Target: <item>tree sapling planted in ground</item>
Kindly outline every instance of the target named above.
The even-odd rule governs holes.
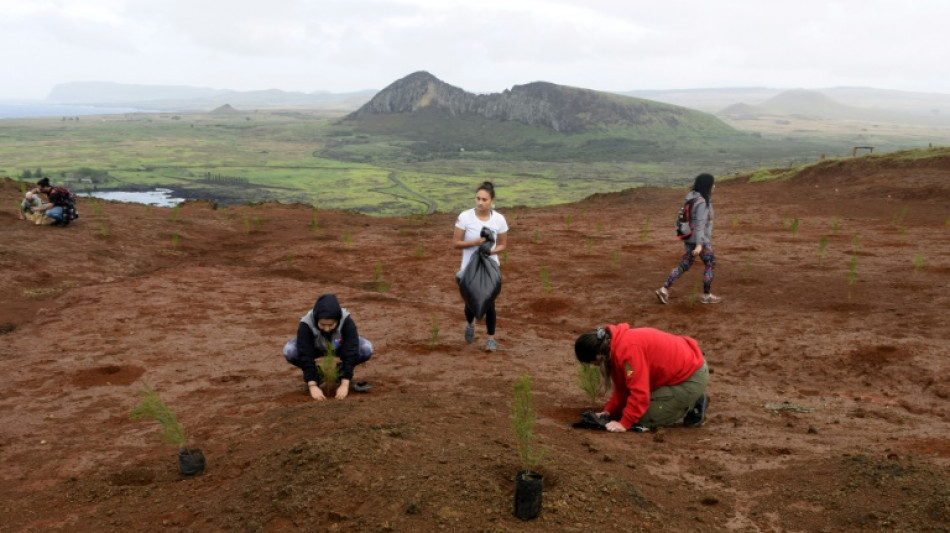
[[[178,446],[179,470],[181,475],[189,476],[203,473],[205,466],[205,457],[199,448],[187,448],[187,439],[183,428],[174,412],[163,402],[156,391],[146,385],[139,393],[142,401],[130,412],[130,418],[135,420],[149,418],[159,422],[162,432],[160,437],[164,441]]]

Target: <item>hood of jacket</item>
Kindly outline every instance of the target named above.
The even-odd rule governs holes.
[[[339,321],[341,320],[343,313],[337,298],[334,294],[324,294],[318,298],[313,308],[313,317],[315,322],[321,319],[331,319]]]

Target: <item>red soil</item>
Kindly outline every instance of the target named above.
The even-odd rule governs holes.
[[[0,531],[632,531],[946,531],[950,524],[950,327],[946,310],[950,303],[950,159],[897,167],[865,158],[778,183],[721,182],[715,192],[718,307],[692,303],[702,276],[697,266],[674,285],[670,305],[660,306],[652,295],[680,256],[671,222],[683,190],[637,189],[556,207],[503,209],[511,227],[499,312],[498,353],[482,352],[483,326],[472,345],[462,343],[463,318],[453,275],[460,257],[450,244],[455,213],[404,219],[384,219],[320,210],[318,231],[309,228],[310,207],[266,205],[216,209],[202,202],[183,205],[174,224],[169,209],[80,201],[81,219],[69,228],[28,226],[9,209],[0,214],[0,373]],[[590,403],[577,385],[571,345],[576,334],[598,324],[624,321],[695,337],[706,351],[712,373],[708,422],[702,429],[667,428],[647,434],[607,434],[569,428]],[[305,391],[299,373],[279,355],[300,317],[322,292],[336,292],[378,353],[356,373],[375,387],[341,401],[314,402]],[[537,441],[546,449],[543,515],[524,524],[512,515],[513,478],[519,467],[508,413],[513,378],[525,372],[532,374],[538,416]],[[205,475],[180,479],[173,447],[159,442],[156,423],[128,419],[143,382],[157,389],[209,460]],[[10,180],[0,183],[2,205],[12,206],[21,193]],[[553,290],[545,292],[538,273],[546,266]],[[857,257],[855,283],[848,284],[851,257]],[[438,320],[438,345],[430,347],[433,320]],[[829,243],[820,262],[817,251],[822,237]]]

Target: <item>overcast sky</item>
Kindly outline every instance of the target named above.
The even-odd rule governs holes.
[[[518,84],[541,81],[607,91],[727,87],[814,88],[857,86],[950,94],[949,32],[950,0],[863,0],[775,2],[768,0],[53,0],[0,0],[0,64],[5,75],[0,88],[0,99],[44,99],[56,84],[75,81],[106,81],[134,84],[184,85],[219,89],[347,92],[379,88],[420,69],[469,92],[499,92]]]

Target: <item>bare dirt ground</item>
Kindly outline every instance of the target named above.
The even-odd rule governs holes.
[[[863,158],[827,165],[787,182],[759,184],[721,181],[715,192],[718,307],[696,304],[702,274],[696,266],[674,286],[670,306],[658,305],[653,294],[680,256],[671,222],[684,190],[638,189],[544,209],[507,208],[499,181],[499,204],[511,227],[499,309],[498,353],[483,353],[484,327],[470,346],[463,342],[462,306],[453,278],[461,254],[450,246],[455,213],[392,220],[321,210],[314,230],[310,207],[269,204],[216,209],[204,202],[187,203],[180,210],[80,201],[81,219],[70,228],[34,227],[16,220],[12,207],[21,195],[15,182],[0,182],[0,373],[0,531],[481,531],[948,531],[950,527],[950,321],[950,158],[911,164]],[[671,427],[649,434],[609,434],[569,428],[583,410],[594,407],[577,385],[572,346],[575,335],[600,323],[623,322],[694,336],[707,353],[712,373],[707,425],[698,429]],[[336,292],[378,352],[356,375],[373,383],[373,391],[319,404],[307,395],[299,371],[284,362],[279,351],[317,295]],[[543,515],[524,523],[512,516],[513,478],[519,468],[509,414],[512,382],[524,372],[532,375],[538,419],[537,440],[546,450]],[[159,441],[157,423],[128,419],[143,383],[156,388],[209,460],[205,475],[180,478],[174,448]],[[549,272],[550,292],[541,282],[541,269]]]

